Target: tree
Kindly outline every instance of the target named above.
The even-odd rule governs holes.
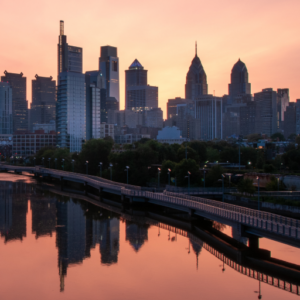
[[[195,150],[199,157],[200,164],[201,163],[205,163],[203,162],[207,161],[207,148],[205,143],[200,141],[191,141],[188,146]]]
[[[196,161],[199,161],[199,157],[196,151],[192,148],[188,146],[186,147],[182,145],[178,150],[177,155],[179,161],[186,158],[186,151],[187,153],[187,158],[192,159]]]
[[[266,185],[266,190],[269,191],[275,191],[279,190],[280,191],[285,190],[285,186],[283,182],[277,178],[275,176],[271,176],[270,180]],[[277,181],[279,180],[279,182]]]
[[[244,193],[253,195],[256,189],[255,188],[253,185],[253,180],[246,178],[247,179],[242,179],[238,184],[238,191],[243,194],[245,194]]]
[[[190,178],[191,183],[195,183],[199,174],[199,166],[194,159],[183,159],[182,161],[178,163],[175,167],[175,172],[176,178],[178,185],[187,185],[188,182],[186,178],[188,171],[191,173]]]
[[[288,140],[295,142],[295,140],[297,136],[296,134],[291,134],[288,136]]]
[[[167,183],[168,181],[168,169],[170,169],[171,170],[170,175],[170,177],[174,177],[175,175],[176,163],[170,160],[165,160],[164,162],[163,160],[161,171],[161,181]]]
[[[224,169],[219,165],[215,165],[209,170],[206,176],[206,182],[208,186],[213,186],[217,185],[219,180],[222,178],[222,174],[224,173]]]
[[[249,143],[250,142],[256,142],[262,138],[261,135],[262,134],[251,134],[246,137]]]
[[[275,171],[275,167],[271,164],[265,164],[264,167],[264,172],[269,173],[274,172]]]
[[[295,141],[298,146],[299,151],[300,149],[300,135],[298,135],[297,137],[296,135]]]
[[[278,132],[273,134],[272,133],[271,138],[274,142],[275,141],[279,140],[280,141],[285,141],[284,135],[282,133]]]
[[[220,154],[219,150],[209,147],[207,149],[207,159],[209,162],[213,162],[221,160],[220,159]]]

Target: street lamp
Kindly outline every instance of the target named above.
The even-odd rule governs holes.
[[[250,160],[248,163],[248,164],[251,170],[251,164],[252,164]]]
[[[34,159],[34,168],[36,165],[35,160],[36,162],[36,157],[34,157],[33,161]]]
[[[162,169],[158,168],[158,190],[160,186],[160,176],[161,170]]]
[[[110,179],[112,182],[112,166],[114,166],[110,163],[109,167],[110,171]]]
[[[99,163],[100,173],[100,177],[102,177],[102,162]]]
[[[43,163],[43,167],[45,167],[44,164],[44,156],[42,159]]]
[[[51,158],[48,158],[49,166],[49,170],[50,168],[50,166]]]
[[[279,190],[279,182],[280,178],[278,176],[277,181],[278,185],[277,183],[278,188],[278,192]]]
[[[126,168],[127,169],[123,170],[127,172],[127,185],[129,182],[128,174],[129,168],[129,166],[126,166]]]
[[[189,171],[186,173],[189,175],[184,177],[187,178],[188,178],[188,194],[190,194],[190,177],[191,173]]]
[[[168,184],[170,187],[170,177],[171,169],[168,168]]]
[[[88,176],[88,163],[90,162],[86,161],[85,166],[86,164],[86,173]]]
[[[74,173],[74,164],[75,162],[73,158],[72,163],[72,170]]]
[[[55,169],[57,169],[57,158],[55,158]]]
[[[65,159],[62,159],[62,167],[64,171],[64,165]]]
[[[222,202],[224,202],[224,178],[225,178],[224,174],[222,174]]]
[[[256,177],[257,181],[258,191],[258,210],[260,210],[260,201],[259,188],[259,181],[260,179],[257,175],[257,179]]]

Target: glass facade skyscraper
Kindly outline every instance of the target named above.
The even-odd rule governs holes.
[[[9,83],[4,82],[0,82],[0,134],[12,134],[13,132],[13,127],[12,108],[12,89],[9,84]]]
[[[102,46],[101,49],[101,55],[99,59],[99,69],[102,73],[106,80],[106,86],[105,84],[107,98],[108,97],[115,97],[118,102],[120,98],[119,93],[119,59],[117,56],[117,49],[116,47],[108,46]]]
[[[208,92],[207,77],[201,62],[197,54],[197,45],[196,47],[195,56],[192,62],[186,77],[185,94],[185,98],[191,100],[196,100],[198,96],[206,95]]]
[[[59,147],[65,147],[70,149],[70,152],[81,152],[82,144],[86,138],[86,101],[85,80],[85,76],[84,74],[69,72],[62,72],[59,76],[59,81],[57,95],[56,120],[57,140]]]
[[[12,102],[13,124],[13,132],[23,132],[28,130],[28,106],[26,98],[26,77],[23,77],[23,73],[17,74],[13,73],[9,73],[6,71],[3,73],[6,75],[1,77],[1,81],[9,83],[12,89]]]
[[[64,21],[60,21],[60,31],[58,47],[58,77],[61,72],[70,71],[68,72],[73,72],[82,73],[82,48],[73,46],[69,46],[67,42],[67,38],[64,34]]]
[[[129,69],[125,71],[125,81],[126,79],[125,88],[125,105],[126,109],[132,110],[139,111],[149,110],[154,108],[158,108],[158,87],[151,86],[147,84],[147,72],[136,58],[133,63],[130,65]]]
[[[32,80],[32,99],[30,117],[30,130],[32,130],[35,124],[48,124],[52,121],[55,121],[56,109],[56,82],[50,77],[42,77],[35,75],[36,80]]]

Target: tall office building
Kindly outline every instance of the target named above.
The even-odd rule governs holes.
[[[272,88],[262,89],[262,92],[256,93],[254,95],[254,100],[256,103],[256,133],[265,134],[270,137],[273,134],[277,132],[277,93]]]
[[[72,152],[81,152],[82,145],[86,138],[86,102],[85,79],[85,75],[83,74],[71,72],[62,72],[59,76],[57,95],[56,118],[57,142],[59,146],[63,148],[66,147]]]
[[[196,45],[195,52],[195,56],[192,62],[186,77],[185,94],[185,99],[196,100],[198,96],[207,95],[208,91],[207,79],[206,74],[203,67],[201,62],[197,54],[197,43]]]
[[[9,84],[9,83],[4,82],[0,82],[0,134],[12,134],[13,132],[13,126],[12,107],[12,89]]]
[[[239,130],[240,128],[239,134],[243,136],[247,136],[247,135],[255,133],[256,127],[256,102],[254,101],[248,101],[245,106],[240,107],[240,115]],[[223,120],[223,124],[225,123]]]
[[[299,135],[300,135],[300,99],[297,99],[296,102],[296,134]]]
[[[289,104],[289,89],[278,89],[277,92],[277,131],[280,132],[284,129],[284,112],[285,112],[287,107]]]
[[[207,96],[198,97],[195,102],[195,117],[200,120],[200,133],[201,139],[205,140],[222,139],[222,98],[211,95],[205,95]]]
[[[95,139],[100,137],[101,112],[101,91],[105,84],[105,80],[102,75],[101,71],[90,71],[85,73],[86,95],[86,139],[88,140],[93,138]]]
[[[283,129],[285,138],[288,138],[290,135],[295,134],[296,134],[296,104],[295,102],[291,102],[286,108],[285,112],[284,113],[284,117],[285,119]]]
[[[237,63],[233,66],[231,73],[231,82],[229,85],[229,95],[230,97],[234,97],[243,94],[251,94],[251,85],[248,80],[248,71],[246,65],[239,59]]]
[[[188,103],[188,100],[183,98],[177,97],[174,99],[169,99],[167,103],[167,119],[171,119],[171,118],[176,116],[177,114],[177,106],[181,104],[185,104]]]
[[[9,73],[6,71],[3,73],[6,75],[1,77],[1,81],[9,83],[12,89],[12,102],[13,124],[13,132],[23,132],[28,130],[28,106],[26,98],[26,77],[23,77],[23,73],[17,74],[13,73]]]
[[[52,76],[50,77],[42,77],[35,75],[36,80],[32,80],[32,100],[30,114],[30,129],[32,132],[34,124],[48,124],[52,121],[55,121],[56,111],[56,81],[52,80]]]
[[[61,72],[71,72],[82,73],[82,48],[73,46],[69,46],[67,42],[67,37],[64,33],[64,21],[60,21],[60,31],[58,47],[58,77]]]
[[[106,80],[106,86],[105,84],[107,98],[108,97],[115,97],[118,102],[120,98],[119,93],[119,59],[117,56],[117,49],[116,47],[108,46],[102,46],[101,48],[101,52],[99,60],[99,69],[102,73]]]
[[[125,71],[125,105],[126,109],[132,110],[139,111],[149,110],[154,108],[158,108],[158,87],[148,85],[147,78],[147,72],[136,58],[133,63],[130,65],[129,69]]]
[[[126,241],[128,241],[135,251],[137,253],[145,242],[146,241],[148,241],[148,226],[143,224],[143,225],[127,221],[126,222]]]

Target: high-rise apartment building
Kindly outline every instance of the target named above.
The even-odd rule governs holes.
[[[284,123],[284,112],[285,112],[287,107],[289,104],[289,89],[278,89],[277,92],[277,131],[279,132],[283,131]]]
[[[67,42],[67,37],[64,33],[64,21],[60,21],[60,31],[58,47],[58,77],[61,72],[71,72],[82,73],[82,48],[73,46],[69,46]]]
[[[182,98],[178,97],[174,98],[176,99],[169,99],[167,103],[167,119],[171,119],[173,117],[177,115],[177,106],[181,104],[185,104],[187,103],[187,99]]]
[[[17,74],[13,73],[9,73],[6,71],[3,73],[6,75],[1,77],[1,81],[9,83],[12,89],[12,102],[13,124],[13,132],[23,132],[28,130],[28,106],[26,98],[26,77],[23,77],[23,73]]]
[[[205,95],[207,96],[198,97],[195,102],[195,117],[200,120],[200,128],[201,132],[200,133],[201,139],[205,140],[222,139],[222,98],[211,95]]]
[[[13,126],[12,107],[12,89],[9,84],[10,83],[4,82],[0,82],[0,134],[12,134],[13,132]]]
[[[149,110],[154,108],[158,108],[158,87],[148,85],[147,78],[147,72],[136,58],[133,63],[130,65],[129,69],[125,71],[125,108],[131,110],[140,111]]]
[[[99,71],[100,69],[103,75],[106,80],[106,86],[105,84],[106,93],[107,97],[115,97],[118,102],[120,98],[119,93],[119,59],[117,56],[117,49],[116,47],[108,46],[102,46],[101,48],[101,52],[99,60]]]
[[[71,152],[81,152],[82,144],[86,138],[86,102],[85,79],[85,75],[83,74],[72,72],[62,72],[59,76],[57,95],[56,120],[57,140],[59,147],[65,148],[69,148]]]
[[[186,99],[195,100],[199,97],[205,95],[207,95],[208,91],[207,79],[206,74],[203,67],[201,62],[197,54],[197,46],[196,44],[195,56],[192,62],[186,77],[185,93],[185,97]]]
[[[265,134],[270,137],[273,134],[277,132],[277,93],[272,88],[262,89],[262,92],[256,93],[254,95],[254,100],[256,103],[256,133]]]
[[[233,97],[244,94],[251,94],[251,85],[248,80],[248,71],[246,65],[239,59],[237,63],[233,66],[231,73],[231,82],[229,85],[229,97]]]
[[[30,129],[32,132],[34,124],[48,124],[52,121],[55,121],[56,111],[56,81],[52,80],[52,76],[50,77],[43,77],[36,75],[34,80],[32,80],[32,100],[30,114]]]

